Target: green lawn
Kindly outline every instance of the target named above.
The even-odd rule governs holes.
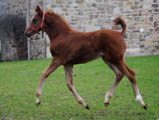
[[[40,76],[42,72],[47,66],[50,63],[51,59],[34,60],[30,61],[6,62],[0,63],[0,120],[155,120],[159,119],[159,56],[147,56],[143,57],[127,57],[126,62],[128,66],[136,71],[137,82],[141,93],[143,97],[146,104],[148,104],[148,109],[144,110],[135,100],[131,86],[127,78],[125,76],[124,78],[116,89],[115,93],[110,102],[110,106],[104,109],[104,97],[106,92],[113,82],[114,76],[113,72],[104,63],[101,59],[85,64],[74,66],[74,80],[75,88],[90,106],[90,111],[86,110],[83,106],[78,104],[72,94],[66,86],[64,74],[63,67],[58,68],[45,82],[41,99],[42,104],[38,107],[36,107],[35,102],[35,94],[37,86],[39,83]]]

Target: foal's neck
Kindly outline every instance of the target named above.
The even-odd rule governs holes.
[[[54,13],[50,14],[49,12],[47,15],[46,13],[46,19],[47,23],[46,32],[48,35],[50,39],[51,40],[58,36],[62,34],[64,34],[71,30],[70,26],[66,23],[64,19],[63,19],[58,15]]]

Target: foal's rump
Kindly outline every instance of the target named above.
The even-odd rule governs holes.
[[[111,30],[101,30],[93,32],[92,33],[91,41],[95,49],[101,53],[103,53],[103,54],[109,61],[113,60],[117,60],[121,59],[124,55],[126,49],[126,45],[122,34],[119,32]]]

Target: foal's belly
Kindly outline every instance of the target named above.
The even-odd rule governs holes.
[[[97,58],[102,56],[102,53],[95,52],[91,52],[93,53],[83,54],[77,55],[73,57],[72,56],[72,60],[71,58],[67,63],[70,64],[79,64],[86,63],[93,60],[97,59]]]

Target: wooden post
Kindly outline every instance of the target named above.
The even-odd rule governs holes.
[[[44,43],[45,41],[44,45],[45,43],[45,47],[44,50],[45,48],[44,52],[45,56],[44,54],[45,59],[47,56],[47,44],[46,35],[44,33]],[[46,9],[46,7],[45,2],[47,1],[43,0],[43,9],[45,12]]]
[[[2,45],[1,44],[2,44],[0,39],[0,62],[1,61],[2,49]]]
[[[31,3],[30,5],[30,0],[27,0],[27,14],[26,21],[26,25],[27,27],[30,23],[30,7]],[[31,53],[30,46],[31,46],[30,42],[30,38],[27,38],[27,42],[28,50],[28,60],[32,59],[31,58]]]

